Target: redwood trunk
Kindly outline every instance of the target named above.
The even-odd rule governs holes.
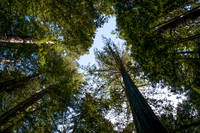
[[[146,101],[130,77],[124,69],[122,69],[121,72],[126,89],[126,91],[131,108],[134,121],[137,133],[167,133],[167,132],[159,120],[154,113],[151,108]]]
[[[15,89],[24,85],[30,81],[35,80],[33,79],[41,78],[39,77],[43,76],[43,74],[37,74],[29,76],[19,79],[16,80],[16,79],[8,81],[2,82],[0,84],[0,92],[3,91],[5,91],[9,93],[10,92],[15,90]]]
[[[7,62],[8,63],[19,62],[21,60],[16,60],[4,59],[0,59],[0,62]]]
[[[5,37],[1,39],[0,38],[0,43],[4,43],[19,44],[37,44],[38,42],[39,41],[34,41],[29,38],[14,37]],[[54,42],[52,41],[48,41],[43,43],[41,44],[54,44]]]
[[[183,14],[179,15],[179,16],[172,19],[163,23],[161,27],[156,30],[155,33],[166,32],[170,30],[171,29],[175,29],[181,27],[183,27],[189,24],[195,23],[199,23],[200,10],[200,6],[196,8]]]
[[[52,88],[49,88],[45,89],[35,94],[29,98],[19,104],[7,112],[0,116],[0,125],[3,125],[4,124],[12,118],[14,117],[21,112],[25,111],[25,109],[26,109],[30,106],[32,105],[45,96],[50,92],[48,91]]]

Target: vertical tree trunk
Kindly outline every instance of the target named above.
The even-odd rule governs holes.
[[[9,92],[13,91],[17,88],[24,85],[30,81],[34,80],[35,79],[39,78],[45,74],[34,74],[36,75],[27,76],[20,79],[16,79],[8,81],[2,82],[0,84],[0,92],[3,91],[5,91],[9,93]]]
[[[126,89],[126,91],[131,108],[133,116],[134,121],[136,128],[137,133],[167,133],[167,132],[154,113],[151,108],[146,101],[133,82],[130,77],[127,73],[125,69],[121,69],[121,72]]]
[[[52,87],[52,86],[39,92],[35,94],[29,98],[19,104],[13,108],[11,109],[7,112],[0,116],[0,125],[3,125],[4,124],[12,118],[14,117],[21,112],[25,111],[26,108],[27,110],[27,108],[35,103],[42,98],[47,95]]]

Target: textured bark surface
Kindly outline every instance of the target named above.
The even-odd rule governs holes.
[[[135,125],[137,132],[138,133],[167,133],[167,132],[154,113],[151,108],[146,101],[133,82],[130,77],[125,70],[121,70],[121,72],[124,82],[126,89],[126,91],[131,108]]]
[[[8,81],[2,82],[0,84],[0,92],[3,91],[5,91],[9,93],[9,92],[13,91],[19,87],[24,85],[28,82],[41,77],[42,76],[44,75],[42,74],[37,74],[29,76],[19,79],[16,79]]]
[[[8,63],[19,62],[21,60],[17,60],[5,59],[0,59],[0,62],[7,62]]]
[[[30,106],[32,105],[39,100],[45,96],[49,93],[50,88],[46,89],[45,89],[39,92],[27,99],[16,106],[8,111],[2,115],[0,117],[0,125],[2,125],[8,121],[12,118],[14,117],[21,112],[25,111],[25,109],[26,109]]]
[[[0,43],[4,43],[19,44],[37,44],[38,42],[39,41],[34,41],[29,38],[25,38],[15,37],[5,37],[1,39],[0,38]],[[41,44],[54,44],[54,42],[50,41],[48,41],[43,43]]]
[[[163,23],[155,32],[156,33],[160,33],[169,31],[169,30],[178,28],[183,27],[189,24],[195,23],[199,23],[200,21],[200,6],[196,8],[183,14],[179,15],[179,16],[172,19]]]

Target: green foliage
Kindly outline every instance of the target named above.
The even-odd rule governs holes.
[[[162,87],[167,87],[172,91],[176,93],[181,92],[186,92],[187,100],[178,105],[176,114],[172,113],[171,106],[161,107],[164,101],[152,100],[148,100],[158,109],[160,105],[161,111],[165,111],[166,115],[161,115],[160,118],[166,127],[170,127],[169,132],[198,132],[199,118],[200,73],[199,69],[200,63],[199,58],[200,54],[199,43],[199,22],[192,10],[199,6],[199,2],[194,0],[180,0],[176,1],[168,0],[146,0],[140,1],[136,0],[132,1],[94,0],[52,0],[48,1],[28,0],[24,1],[16,0],[5,0],[0,2],[0,53],[1,59],[5,59],[12,60],[12,62],[1,62],[0,83],[9,83],[13,88],[10,92],[2,91],[0,93],[1,101],[0,108],[1,116],[9,110],[38,92],[52,85],[57,85],[48,94],[6,123],[1,126],[0,131],[5,132],[50,132],[54,131],[73,132],[115,132],[116,129],[123,132],[132,132],[134,126],[130,119],[131,115],[120,73],[122,66],[126,69],[138,86],[146,84],[147,81],[154,86],[161,83]],[[87,52],[93,42],[96,28],[101,27],[108,19],[110,15],[115,15],[117,19],[117,27],[116,32],[120,38],[126,39],[127,43],[123,44],[127,48],[119,48],[109,40],[104,38],[106,45],[102,51],[95,50],[98,65],[87,68],[91,75],[92,81],[87,80],[83,82],[83,75],[78,73],[78,64],[76,61],[80,56]],[[110,111],[118,117],[122,113],[125,117],[123,122],[119,120],[114,125],[105,117]],[[21,81],[25,78],[36,74],[41,74],[42,76],[34,79]],[[8,42],[11,39],[23,41],[19,43]],[[88,84],[96,84],[88,87]],[[186,16],[186,12],[191,15]]]
[[[18,104],[34,94],[39,91],[47,88],[51,85],[56,85],[56,88],[52,88],[49,94],[28,108],[26,109],[26,113],[20,113],[17,119],[15,118],[11,119],[11,124],[10,122],[2,126],[1,130],[3,130],[11,125],[15,126],[9,130],[20,130],[24,126],[23,122],[27,123],[26,127],[29,125],[31,130],[36,125],[41,123],[41,130],[46,129],[44,123],[52,125],[51,121],[55,121],[61,118],[56,115],[66,110],[69,105],[72,98],[82,86],[82,75],[77,72],[77,63],[72,63],[70,57],[62,57],[54,51],[48,53],[46,57],[47,62],[44,67],[41,67],[43,71],[40,72],[43,74],[42,78],[34,80],[22,88],[19,88],[12,92],[11,94],[2,92],[1,95],[3,96],[0,102],[4,103],[2,107],[1,115]],[[22,124],[18,123],[18,121],[22,121]],[[24,130],[28,130],[29,128],[25,128]],[[50,127],[49,131],[53,130]],[[51,68],[55,66],[57,68]],[[24,117],[25,114],[28,117]],[[44,121],[49,121],[48,123]]]
[[[10,86],[9,92],[4,90],[0,92],[1,100],[1,117],[8,112],[8,111],[42,90],[51,88],[49,93],[30,106],[25,108],[25,111],[19,113],[1,126],[0,131],[5,132],[49,132],[56,131],[60,125],[67,124],[67,122],[64,118],[64,115],[70,112],[70,107],[73,108],[74,102],[76,102],[80,90],[83,86],[83,75],[78,73],[78,65],[77,60],[82,54],[86,53],[91,46],[94,38],[96,28],[100,27],[107,21],[109,14],[113,14],[113,10],[110,6],[112,2],[104,1],[92,0],[70,1],[72,0],[40,1],[35,0],[21,1],[17,0],[9,1],[0,1],[0,38],[1,50],[0,55],[2,59],[12,60],[12,62],[1,62],[1,76],[0,83],[6,85]],[[97,116],[97,120],[102,129],[107,127],[103,121],[106,120],[101,113],[96,112]],[[110,125],[109,131],[112,131],[112,124],[107,120],[107,124]],[[30,77],[39,74],[42,76],[29,78]],[[99,131],[95,126],[89,125],[92,131],[93,127],[94,127]],[[89,117],[94,118],[94,116],[88,115]],[[78,110],[79,105],[75,106]],[[54,85],[54,89],[50,87]]]
[[[198,9],[197,13],[199,11],[199,1],[189,1],[185,0],[175,1],[150,1],[146,0],[144,1],[124,1],[116,2],[114,7],[116,15],[117,21],[117,27],[116,32],[120,38],[126,39],[128,48],[134,61],[137,62],[137,71],[144,74],[140,75],[154,87],[158,84],[164,87],[168,87],[172,92],[180,93],[187,92],[186,94],[190,104],[194,104],[197,111],[199,104],[199,73],[199,32],[199,19],[193,18],[195,15],[194,10]],[[192,128],[187,130],[191,132]],[[195,14],[199,17],[199,13]],[[192,123],[192,119],[188,120]],[[187,14],[191,14],[188,17]],[[190,117],[192,116],[190,113]]]
[[[102,108],[100,108],[100,104],[97,99],[93,98],[91,94],[86,93],[85,97],[82,100],[82,102],[79,110],[78,111],[79,113],[78,117],[76,117],[74,124],[73,132],[92,132],[90,131],[97,132],[113,132],[113,127],[110,121],[105,118],[104,118],[102,110]]]
[[[199,42],[198,35],[199,24],[185,25],[181,27],[172,28],[168,27],[170,32],[165,32],[161,34],[157,31],[159,27],[158,23],[162,23],[165,24],[166,19],[162,18],[164,17],[168,19],[174,18],[174,16],[189,10],[189,11],[198,5],[198,2],[192,1],[188,3],[187,1],[173,2],[167,1],[158,3],[154,2],[145,1],[143,2],[135,2],[135,6],[132,2],[117,2],[115,8],[117,16],[117,30],[120,37],[125,39],[130,50],[131,50],[131,54],[134,59],[139,65],[138,71],[144,72],[144,78],[149,80],[154,85],[161,82],[165,85],[171,86],[180,90],[188,90],[191,88],[196,88],[198,94],[199,82],[198,83],[199,75],[199,59],[198,61],[199,56],[198,52],[197,52],[199,48],[198,43]],[[186,4],[191,7],[186,9]],[[147,4],[150,4],[149,8],[146,7]],[[157,7],[161,6],[162,10]],[[184,23],[188,23],[186,19]],[[170,3],[173,5],[168,5]],[[122,13],[125,11],[126,13]],[[179,22],[175,22],[179,24]]]
[[[36,40],[41,43],[47,41],[45,40],[51,41],[58,42],[60,41],[69,48],[81,54],[85,53],[92,44],[95,33],[96,28],[101,26],[106,20],[108,16],[102,16],[100,15],[109,11],[103,11],[108,8],[102,8],[101,5],[105,5],[105,2],[98,3],[98,1],[83,0],[79,1],[75,1],[67,0],[63,1],[59,0],[53,1],[31,1],[29,0],[24,2],[17,0],[12,1],[1,1],[1,12],[2,16],[0,22],[1,29],[0,33],[0,37],[5,39],[8,37],[16,37],[26,39],[28,38],[32,40]],[[79,50],[75,47],[81,47]]]

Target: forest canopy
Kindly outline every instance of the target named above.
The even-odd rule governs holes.
[[[23,1],[19,0],[1,0],[0,5],[0,105],[0,132],[60,132],[83,133],[93,132],[112,133],[117,132],[130,133],[134,132],[141,133],[169,132],[170,133],[196,133],[200,132],[200,47],[200,2],[195,0],[180,0],[176,1],[170,0],[126,0],[122,1],[112,0],[30,0]],[[95,49],[96,65],[80,66],[78,60],[82,55],[87,54],[93,43],[97,29],[102,27],[109,19],[112,15],[116,18],[116,30],[111,34],[116,34],[118,38],[125,40],[125,43],[118,45],[108,38],[103,37],[104,43],[103,50]],[[175,105],[168,98],[173,95],[181,102]],[[84,72],[80,71],[81,68]]]

